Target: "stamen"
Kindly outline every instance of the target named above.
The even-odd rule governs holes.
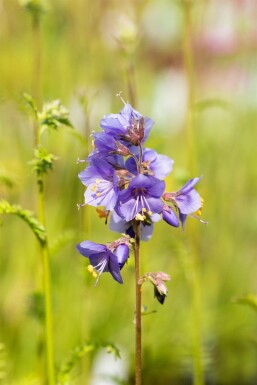
[[[77,204],[78,211],[79,210],[81,210],[79,209],[87,204],[85,203],[81,204]]]
[[[78,158],[77,160],[77,164],[82,163],[87,161],[85,159],[82,159],[82,160]]]
[[[148,215],[151,216],[153,214],[152,211],[148,211]]]
[[[136,220],[140,221],[144,221],[145,220],[145,216],[141,215],[143,214],[138,213],[135,217]]]
[[[121,91],[115,95],[118,97],[119,97],[124,104],[125,106],[126,104],[123,98],[121,97],[122,91]]]

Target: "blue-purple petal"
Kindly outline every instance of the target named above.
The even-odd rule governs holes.
[[[89,241],[84,241],[80,243],[79,243],[76,248],[83,256],[88,257],[89,257],[94,254],[107,251],[107,249],[106,245],[96,243]]]
[[[195,177],[197,178],[193,178],[188,181],[181,189],[177,191],[176,195],[187,194],[191,191],[201,178],[202,177]]]
[[[120,266],[120,270],[124,265],[129,256],[129,248],[127,244],[121,244],[116,248],[115,253],[116,257],[117,255],[118,262]]]
[[[200,209],[201,205],[201,199],[199,193],[195,190],[194,189],[185,195],[180,195],[176,197],[176,202],[179,209],[182,214],[191,214]]]
[[[166,222],[170,225],[174,227],[179,227],[179,221],[175,213],[172,209],[171,207],[165,206],[162,215],[165,222]]]

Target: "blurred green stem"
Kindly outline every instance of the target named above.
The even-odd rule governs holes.
[[[41,87],[40,88],[41,78],[41,53],[40,30],[40,17],[37,11],[32,14],[32,23],[33,45],[33,75],[32,86],[34,98],[37,106],[40,107],[41,99],[40,91]],[[35,122],[34,127],[34,145],[37,146],[40,140],[39,135],[39,131],[37,126],[37,122]]]
[[[183,0],[184,22],[184,41],[183,52],[188,88],[188,104],[186,120],[186,135],[188,164],[188,168],[190,175],[194,176],[195,172],[195,161],[196,157],[195,150],[195,142],[194,137],[195,133],[194,120],[194,81],[192,41],[192,6],[193,4],[191,0]],[[192,298],[192,302],[193,336],[193,351],[194,385],[204,385],[204,375],[201,350],[202,345],[201,336],[201,314],[200,285],[198,268],[197,247],[197,235],[193,228],[191,228],[190,238],[191,248],[191,258],[189,280],[189,285],[191,286]]]
[[[140,257],[139,253],[140,245],[140,220],[135,220],[136,231],[135,232],[136,235],[135,240],[134,250],[135,258],[135,270],[136,292],[136,315],[135,319],[136,339],[136,359],[135,380],[135,385],[141,385],[142,360],[141,337],[141,285],[139,281],[140,277]]]
[[[48,380],[47,384],[51,385],[55,384],[54,356],[53,343],[52,320],[51,290],[50,264],[50,258],[47,238],[46,241],[41,244],[41,253],[43,268],[43,283],[45,302],[45,338],[46,348],[47,372]],[[44,183],[42,179],[38,179],[38,211],[39,219],[43,226],[46,227],[45,219],[44,198]]]

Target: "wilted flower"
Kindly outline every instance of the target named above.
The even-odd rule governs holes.
[[[154,295],[161,304],[163,304],[167,295],[168,291],[168,290],[164,282],[171,280],[170,275],[167,274],[163,272],[158,272],[156,273],[148,273],[144,274],[139,283],[142,285],[147,280],[151,282],[154,286]]]

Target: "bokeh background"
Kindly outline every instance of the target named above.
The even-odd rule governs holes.
[[[36,180],[28,162],[33,158],[33,123],[21,95],[24,91],[35,97],[39,106],[44,102],[59,99],[68,108],[74,128],[84,137],[84,142],[64,129],[44,134],[44,145],[59,158],[46,181],[46,218],[51,250],[51,269],[53,288],[54,334],[57,368],[65,359],[71,350],[83,341],[111,341],[121,349],[120,379],[109,383],[133,384],[134,340],[134,283],[133,256],[122,272],[125,285],[120,285],[108,275],[103,275],[97,287],[86,269],[87,263],[75,250],[76,243],[85,239],[102,243],[114,240],[117,234],[111,232],[92,207],[77,210],[76,204],[82,202],[84,189],[77,177],[84,164],[76,164],[78,158],[84,158],[91,147],[89,133],[99,129],[99,122],[104,114],[118,112],[124,104],[115,96],[119,92],[143,114],[151,117],[155,122],[147,145],[175,160],[173,172],[166,182],[170,191],[177,190],[188,177],[203,175],[197,189],[205,201],[202,215],[208,226],[189,218],[184,232],[162,223],[157,223],[151,241],[142,245],[142,271],[164,271],[172,275],[167,300],[162,307],[153,297],[153,287],[144,285],[143,302],[146,314],[143,318],[143,376],[145,384],[193,384],[194,361],[200,349],[206,384],[221,385],[255,385],[257,381],[257,314],[254,308],[237,302],[238,298],[257,293],[257,200],[256,131],[257,111],[257,3],[252,0],[158,0],[126,1],[108,0],[51,0],[40,20],[39,29],[35,29],[32,14],[25,9],[24,4],[14,0],[0,0],[0,174],[12,176],[14,183],[9,185],[1,178],[0,197],[37,213]],[[31,298],[41,291],[42,272],[37,240],[24,222],[13,216],[3,216],[0,230],[0,340],[1,384],[41,384],[43,326],[31,309]],[[100,349],[85,356],[73,370],[72,384],[106,384],[92,379],[95,372],[100,371],[107,359]]]

